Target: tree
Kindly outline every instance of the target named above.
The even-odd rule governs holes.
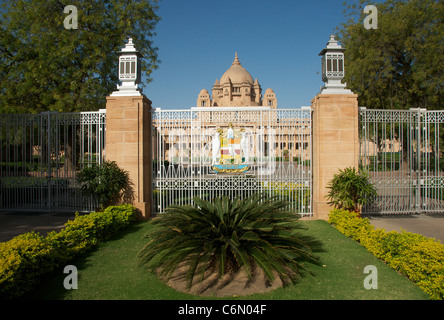
[[[117,70],[118,66],[116,52],[123,47],[127,38],[132,37],[143,56],[142,69],[145,80],[142,87],[149,82],[152,71],[158,67],[157,50],[153,45],[152,39],[155,34],[155,27],[160,19],[156,14],[158,0],[73,0],[68,3],[52,0],[14,0],[3,2],[0,18],[0,113],[37,113],[43,111],[53,111],[66,112],[98,110],[105,107],[106,96],[116,89],[118,78]],[[64,10],[70,4],[78,9],[78,29],[65,29],[64,20],[69,16]]]
[[[444,28],[443,24],[444,10],[444,2],[439,0],[389,0],[376,4],[378,11],[378,29],[366,29],[363,22],[368,14],[364,14],[364,8],[368,5],[375,3],[367,0],[360,0],[358,6],[356,2],[345,2],[347,22],[341,25],[338,36],[346,49],[346,74],[345,79],[349,88],[359,95],[359,104],[368,108],[387,109],[405,109],[414,108],[443,109],[444,93],[442,89],[444,82],[444,74],[441,69],[444,64]]]

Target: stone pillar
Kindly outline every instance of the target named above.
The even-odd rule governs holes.
[[[354,167],[358,168],[359,158],[358,97],[356,94],[319,94],[312,100],[313,116],[313,205],[314,218],[327,220],[329,212],[332,208],[328,203],[326,196],[328,193],[327,184],[339,170],[348,167]]]
[[[134,193],[132,203],[138,210],[141,218],[146,219],[150,217],[152,201],[152,156],[153,156],[151,139],[152,131],[151,101],[143,95],[138,96],[111,96],[107,97],[106,144],[106,159],[110,161],[115,161],[120,168],[128,172]]]

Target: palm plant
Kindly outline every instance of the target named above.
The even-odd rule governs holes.
[[[182,262],[187,265],[187,284],[190,289],[194,278],[199,273],[203,281],[205,271],[210,270],[217,273],[220,278],[227,273],[235,273],[243,267],[251,279],[255,265],[259,266],[270,281],[274,280],[276,272],[285,284],[289,278],[293,283],[300,274],[302,260],[317,261],[305,238],[298,235],[297,230],[301,228],[298,223],[298,215],[286,209],[286,203],[260,195],[242,200],[236,197],[233,201],[229,197],[216,198],[212,203],[198,198],[194,198],[195,206],[172,206],[168,208],[166,213],[158,216],[152,222],[159,227],[148,234],[149,241],[139,255],[141,265],[147,265],[149,270],[159,272],[161,276],[169,279]]]
[[[341,209],[358,212],[360,211],[359,206],[368,204],[377,194],[376,189],[372,183],[367,173],[361,170],[357,170],[353,167],[349,167],[339,171],[339,173],[334,175],[332,180],[329,183],[327,187],[330,191],[328,193],[327,198],[330,204],[334,205],[336,208]]]
[[[125,202],[130,202],[134,196],[133,194],[132,185],[127,172],[120,168],[118,166],[115,161],[107,161],[99,165],[94,165],[90,167],[85,167],[78,173],[78,181],[81,185],[81,191],[84,195],[93,197],[101,209],[103,209],[112,204],[118,203],[120,198]]]

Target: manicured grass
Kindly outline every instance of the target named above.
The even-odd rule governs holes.
[[[345,236],[324,221],[300,221],[309,229],[300,233],[317,238],[321,243],[321,247],[316,247],[316,253],[320,259],[320,265],[304,264],[314,275],[307,274],[296,284],[267,293],[241,297],[241,291],[236,299],[279,300],[347,300],[351,299],[376,300],[411,300],[429,300],[428,295],[406,278],[391,269],[361,246]],[[78,290],[65,290],[62,283],[66,276],[61,269],[48,276],[36,290],[25,297],[27,299],[105,300],[117,299],[122,300],[190,300],[203,298],[175,291],[167,286],[154,275],[137,266],[137,255],[146,242],[142,237],[153,225],[149,222],[143,222],[131,227],[112,239],[102,244],[87,255],[71,263],[79,269]],[[367,264],[376,266],[378,273],[378,290],[368,290],[364,288],[364,280],[368,275],[363,273]]]

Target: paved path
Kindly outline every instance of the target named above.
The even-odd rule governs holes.
[[[76,214],[66,213],[32,213],[10,212],[0,212],[0,242],[7,241],[20,234],[34,230],[44,236],[51,231],[60,231],[68,220],[73,220]]]
[[[9,212],[2,212],[0,215],[0,242],[8,241],[15,236],[30,231],[34,230],[45,236],[49,231],[60,231],[68,220],[73,220],[76,215],[68,213],[31,213]],[[418,233],[430,238],[434,238],[444,244],[444,213],[436,214],[406,215],[392,216],[369,216],[371,224],[379,228],[385,229],[387,231],[401,231],[401,229],[414,233]]]
[[[434,238],[444,244],[444,213],[429,213],[431,214],[409,215],[400,215],[396,216],[392,215],[382,216],[369,216],[371,224],[378,228],[385,229],[385,231],[396,231],[400,232],[402,229],[409,232],[421,234],[429,238]]]

